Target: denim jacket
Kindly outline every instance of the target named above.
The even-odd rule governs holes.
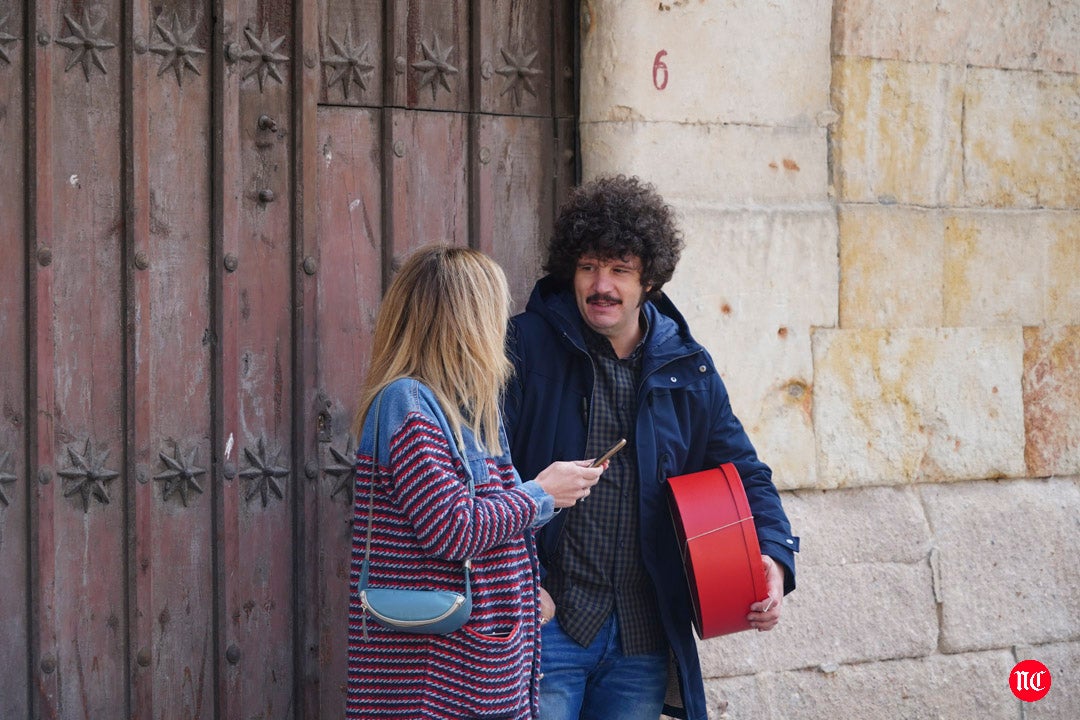
[[[451,427],[434,393],[420,381],[410,378],[401,378],[388,385],[368,410],[357,450],[357,456],[373,457],[375,434],[374,420],[377,411],[379,422],[379,440],[378,457],[381,464],[389,464],[391,436],[405,423],[410,413],[418,413],[437,423],[448,441],[452,455],[459,460],[467,459],[474,483],[481,484],[489,472],[487,462],[492,459],[497,466],[512,465],[505,431],[500,423],[501,455],[495,457],[480,443],[468,427],[460,428],[464,447],[457,447]],[[542,526],[555,515],[554,499],[543,490],[534,479],[523,483],[515,468],[514,474],[518,482],[518,488],[532,499],[538,510],[532,527]]]

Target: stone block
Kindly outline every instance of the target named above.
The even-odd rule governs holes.
[[[665,288],[685,316],[695,337],[709,349],[730,392],[733,409],[745,426],[761,457],[772,466],[777,484],[780,488],[813,487],[816,482],[815,446],[811,422],[812,376],[810,328],[835,325],[837,284],[835,214],[830,210],[791,212],[726,211],[707,208],[677,206],[687,245],[673,281]]]
[[[1080,568],[1075,561],[1080,549],[1080,482],[1073,480],[1025,480],[1017,481],[989,481],[920,487],[937,548],[936,564],[941,605],[941,648],[946,652],[960,652],[1048,642],[1080,636]]]
[[[659,122],[604,122],[580,124],[584,174],[587,178],[608,174],[636,174],[652,182],[668,201],[682,204],[733,205],[826,204],[828,179],[825,131],[817,127],[801,128]]]
[[[1051,325],[1080,325],[1080,212],[1063,213],[1045,213],[1041,215],[1045,228],[1045,235],[1049,244],[1047,265],[1045,277],[1047,292],[1044,322]]]
[[[818,448],[819,488],[998,477],[1019,477],[1025,473],[1023,404],[1020,382],[1023,358],[1023,342],[1020,327],[920,330],[815,330],[812,339],[814,370],[813,420]]]
[[[837,193],[842,202],[871,202],[911,204],[935,207],[953,205],[960,199],[963,162],[962,124],[964,120],[964,89],[965,67],[930,65],[842,57],[834,60],[832,103],[840,116],[832,141],[833,163]]]
[[[718,677],[906,657],[918,657],[932,653],[937,645],[938,625],[930,564],[924,560],[914,563],[850,563],[841,566],[807,565],[799,567],[797,589],[784,599],[782,620],[774,630],[767,632],[748,631],[710,639],[699,644],[699,655],[705,677]]]
[[[1038,212],[958,212],[946,214],[944,230],[943,324],[949,326],[1034,325],[1044,322],[1044,311],[1047,244]]]
[[[1080,641],[1034,646],[1016,647],[1016,660],[1034,659],[1043,663],[1051,673],[1051,689],[1042,700],[1025,705],[1024,720],[1056,720],[1066,718],[1080,718]]]
[[[1024,329],[1025,348],[1023,381],[1025,424],[1027,441],[1025,454],[1029,473],[1037,477],[1080,474],[1080,324],[1066,327],[1030,327]]]
[[[928,558],[931,547],[930,532],[918,494],[912,487],[873,487],[854,490],[804,490],[782,493],[782,500],[795,534],[801,537],[801,548],[798,558],[798,569],[813,565],[843,566],[854,563],[888,563],[917,564]]]
[[[1021,715],[1020,703],[1008,689],[1007,678],[1014,661],[1010,652],[999,651],[951,656],[933,656],[921,659],[878,662],[849,666],[827,666],[822,669],[760,674],[756,676],[705,680],[711,719],[722,720],[753,718],[757,720],[836,720],[880,720],[884,718],[977,718],[981,720],[1014,720]]]
[[[1080,75],[970,68],[963,103],[965,204],[999,207],[1074,209],[1080,207],[1080,147],[1075,140],[1080,134]]]
[[[922,62],[1005,68],[1080,72],[1080,3],[1039,0],[939,0],[933,3],[896,3],[889,0],[842,0],[836,4],[834,39],[838,54]]]
[[[942,324],[943,262],[944,222],[940,211],[901,206],[842,204],[839,211],[840,255],[840,326],[846,329],[880,327],[937,327]]]
[[[760,676],[739,676],[719,680],[709,679],[705,681],[706,704],[709,718],[727,720],[731,718],[739,718],[764,717],[760,712],[769,706],[769,700],[765,694],[766,684]]]
[[[1080,320],[1080,216],[1076,212],[971,210],[952,211],[898,206],[842,204],[839,213],[841,278],[840,287],[840,320],[842,328],[879,327],[910,327],[1075,324]]]
[[[828,109],[832,6],[824,0],[808,0],[798,3],[748,4],[744,3],[627,3],[616,0],[591,0],[582,4],[582,64],[586,69],[581,90],[581,121],[590,122],[637,118],[681,122],[719,122],[764,125],[814,125],[817,114]]]

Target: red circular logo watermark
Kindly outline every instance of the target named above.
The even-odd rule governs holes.
[[[1011,671],[1009,681],[1012,692],[1019,699],[1026,702],[1035,702],[1042,699],[1048,692],[1051,686],[1051,674],[1047,667],[1039,661],[1030,659],[1019,662]]]

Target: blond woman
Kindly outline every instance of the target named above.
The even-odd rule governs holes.
[[[587,495],[603,471],[584,461],[554,463],[524,483],[512,465],[500,419],[500,395],[512,369],[504,353],[510,299],[504,274],[491,259],[474,249],[433,246],[418,250],[399,270],[386,295],[377,321],[371,368],[363,386],[355,430],[359,437],[352,551],[347,714],[348,718],[536,718],[538,709],[540,606],[533,529]],[[370,582],[394,588],[461,591],[464,559],[471,560],[472,614],[464,626],[447,634],[412,634],[374,623],[359,599],[360,567],[368,546]],[[473,476],[474,490],[470,495],[466,465]],[[369,512],[372,526],[370,546],[367,542]]]

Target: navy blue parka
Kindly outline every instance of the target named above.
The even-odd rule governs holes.
[[[726,462],[734,463],[744,483],[762,552],[785,567],[785,594],[795,588],[794,553],[799,549],[767,466],[759,460],[753,446],[731,408],[727,392],[708,352],[692,338],[684,318],[664,294],[658,300],[645,302],[642,308],[648,320],[639,385],[635,451],[639,470],[641,553],[657,595],[665,631],[678,666],[684,712],[668,708],[676,717],[704,720],[707,716],[703,683],[692,626],[691,601],[664,487],[668,477],[714,468]],[[523,477],[534,477],[553,461],[584,459],[589,428],[594,369],[583,338],[583,324],[572,290],[549,275],[537,282],[524,312],[512,318],[507,349],[516,369],[504,400],[504,418],[514,464]],[[566,515],[561,512],[537,534],[541,567],[556,555]]]

